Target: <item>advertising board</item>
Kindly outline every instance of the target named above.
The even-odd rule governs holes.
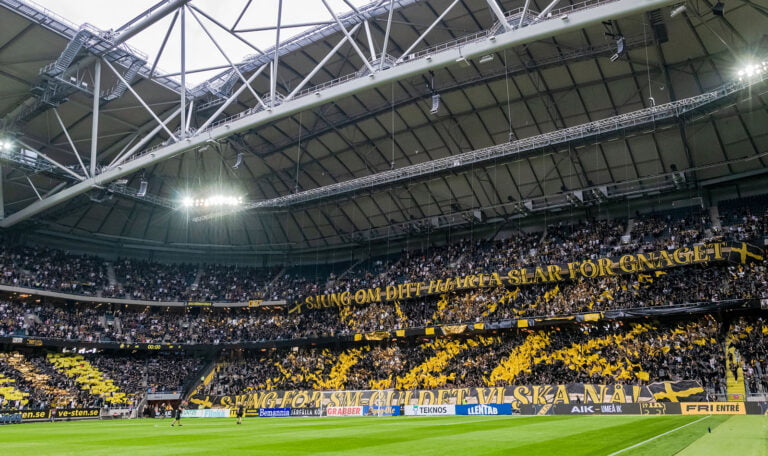
[[[405,416],[452,416],[456,414],[455,405],[410,405],[405,407]]]

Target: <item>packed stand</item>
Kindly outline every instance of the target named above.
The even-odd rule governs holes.
[[[581,313],[739,300],[768,298],[768,265],[763,261],[743,265],[695,266],[659,271],[511,288],[491,288],[460,291],[410,300],[326,308],[317,310],[292,311],[286,307],[220,308],[211,309],[147,307],[116,305],[21,303],[0,302],[0,336],[29,336],[90,342],[215,344],[337,336],[439,325],[467,324],[521,318],[564,316]]]
[[[197,265],[187,264],[163,264],[151,261],[131,259],[120,259],[114,265],[115,276],[119,284],[116,288],[111,288],[107,295],[111,297],[125,298],[150,301],[181,301],[188,289],[192,284],[199,269]]]
[[[680,210],[674,210],[663,213],[638,216],[634,221],[631,231],[631,242],[623,248],[636,252],[655,250],[661,248],[672,250],[681,247],[713,239],[712,224],[709,214],[705,209],[697,207]]]
[[[768,230],[768,194],[743,199],[723,201],[718,204],[721,225],[720,232],[724,238],[737,241],[750,242],[762,246]]]
[[[313,390],[356,389],[425,389],[443,387],[479,387],[513,385],[585,383],[606,384],[646,384],[659,381],[696,380],[711,394],[725,394],[725,361],[720,322],[707,315],[692,321],[678,322],[647,321],[641,324],[616,322],[586,324],[550,329],[512,331],[491,337],[451,338],[445,337],[419,343],[401,341],[357,346],[344,349],[325,349],[310,347],[271,350],[254,353],[231,352],[219,365],[212,381],[196,393],[202,396],[233,395],[262,390],[308,389]]]
[[[97,406],[100,402],[97,397],[79,389],[76,385],[74,380],[65,376],[54,368],[52,364],[48,362],[44,353],[23,354],[16,352],[0,353],[0,376],[13,379],[16,387],[28,395],[26,403],[21,407],[15,408],[39,409],[51,407],[78,408]]]
[[[0,248],[0,284],[93,296],[98,294],[109,285],[105,265],[102,259],[94,256],[70,254],[61,250],[48,248],[14,245],[0,238],[3,242]]]
[[[259,268],[231,265],[204,265],[198,282],[190,287],[183,295],[185,299],[195,301],[234,302],[245,302],[259,297],[260,293],[279,272],[278,268]]]
[[[73,255],[60,250],[6,245],[0,251],[0,270],[2,283],[93,295],[151,301],[247,301],[253,299],[276,301],[298,302],[308,296],[380,287],[407,282],[428,282],[435,279],[478,273],[503,272],[511,268],[553,263],[676,247],[714,238],[706,210],[687,210],[635,217],[627,234],[628,219],[606,220],[589,219],[573,224],[561,223],[547,227],[545,233],[516,231],[504,232],[500,239],[459,239],[444,245],[435,245],[422,250],[404,250],[399,256],[371,259],[353,267],[350,262],[281,268],[224,265],[166,264],[147,260],[119,259],[113,265],[116,283],[110,285],[103,260],[93,257]]]
[[[731,332],[734,341],[734,345],[742,361],[742,367],[748,391],[754,394],[768,394],[768,321],[764,318],[753,319],[741,318],[732,325]]]
[[[86,357],[90,363],[118,386],[120,390],[125,392],[129,403],[136,405],[145,393],[180,392],[193,379],[203,366],[203,359],[179,354],[167,354],[151,356],[134,356],[99,354]]]

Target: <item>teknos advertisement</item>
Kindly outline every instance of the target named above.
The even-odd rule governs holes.
[[[405,415],[410,416],[451,416],[456,414],[455,405],[410,405],[405,407]]]
[[[722,414],[727,415],[746,414],[746,407],[744,402],[710,402],[706,403],[702,402],[691,402],[681,404],[682,415],[709,415]]]
[[[327,416],[364,416],[364,406],[351,406],[349,407],[327,407],[326,412]]]
[[[291,416],[290,412],[290,408],[260,408],[258,417],[286,417]]]
[[[455,415],[512,415],[512,409],[511,404],[474,404],[472,405],[455,405]]]

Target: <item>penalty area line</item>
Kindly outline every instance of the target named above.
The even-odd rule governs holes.
[[[712,416],[709,415],[687,424],[686,424],[660,434],[638,443],[615,452],[608,455],[609,456],[614,456],[635,448],[645,444],[649,442],[664,436],[677,431],[686,427],[697,423]]]

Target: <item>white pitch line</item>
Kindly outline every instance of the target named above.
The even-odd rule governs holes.
[[[607,456],[614,456],[647,443],[656,439],[677,431],[688,426],[695,424],[712,416],[708,415],[693,422],[689,423],[655,436],[646,440],[633,445],[610,454]]]

